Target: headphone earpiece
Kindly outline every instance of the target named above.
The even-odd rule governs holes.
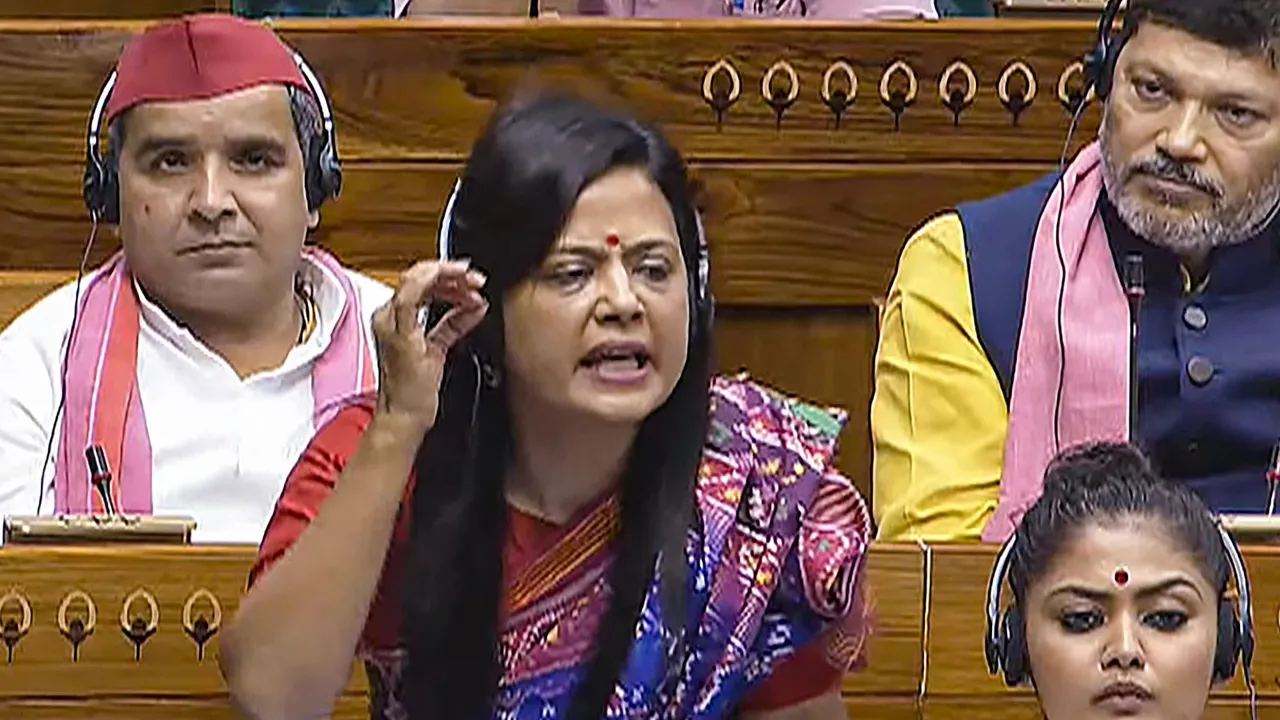
[[[1113,82],[1115,67],[1121,50],[1131,35],[1132,27],[1127,18],[1119,34],[1114,33],[1113,28],[1123,0],[1109,0],[1100,18],[1097,30],[1097,39],[1095,48],[1086,55],[1083,61],[1085,83],[1083,91],[1087,94],[1091,87],[1099,101],[1105,101],[1109,95]]]
[[[90,115],[86,145],[86,166],[83,181],[83,198],[87,208],[96,221],[114,225],[119,223],[119,192],[116,159],[118,148],[110,148],[106,154],[102,149],[102,123],[104,111],[118,77],[114,69],[105,80]]]
[[[710,269],[709,248],[701,214],[695,207],[694,212],[697,240],[697,255],[696,276],[691,278],[691,288],[690,295],[693,311],[691,341],[696,341],[704,337],[709,337],[713,331],[715,308],[714,296],[710,288]]]
[[[1026,643],[1025,623],[1019,607],[1015,603],[1003,612],[1000,629],[1002,649],[1000,663],[1005,683],[1010,687],[1016,687],[1024,684],[1030,680],[1030,669]]]
[[[340,195],[342,184],[342,170],[337,148],[336,132],[331,105],[321,82],[299,53],[290,51],[319,109],[321,126],[318,133],[308,145],[306,154],[305,187],[308,210],[315,213],[323,203]]]
[[[1223,682],[1230,679],[1234,675],[1236,663],[1240,648],[1240,641],[1238,619],[1233,605],[1230,600],[1224,598],[1220,603],[1218,615],[1217,635],[1213,679],[1215,683]]]
[[[1225,596],[1220,603],[1214,666],[1214,683],[1228,681],[1234,674],[1237,662],[1243,667],[1246,685],[1252,689],[1252,661],[1255,641],[1253,629],[1251,585],[1243,557],[1235,540],[1225,528],[1219,524],[1218,529],[1222,541],[1230,572],[1236,586],[1237,602],[1233,602]]]
[[[1002,612],[999,607],[1001,590],[1005,583],[1016,537],[1015,533],[1002,547],[995,561],[987,589],[986,612],[986,630],[984,652],[990,675],[1001,674],[1008,686],[1015,687],[1030,681],[1030,665],[1026,647],[1024,618],[1016,602]]]
[[[88,157],[84,179],[83,191],[86,207],[97,217],[98,221],[110,225],[119,224],[119,197],[117,156],[109,151],[104,157],[91,152]]]

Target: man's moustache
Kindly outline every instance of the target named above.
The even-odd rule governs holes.
[[[1140,162],[1131,166],[1128,173],[1130,177],[1139,174],[1180,183],[1193,187],[1207,194],[1216,199],[1221,197],[1224,193],[1218,184],[1191,166],[1163,158],[1157,158]]]

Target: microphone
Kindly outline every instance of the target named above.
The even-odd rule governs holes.
[[[92,445],[86,449],[85,453],[91,482],[99,494],[106,515],[113,516],[117,514],[112,497],[111,488],[112,476],[104,449],[99,445]]]
[[[1280,486],[1280,440],[1273,447],[1272,456],[1265,475],[1269,490],[1268,497],[1269,495],[1267,515],[1269,516],[1274,514],[1278,486]]]
[[[1129,349],[1129,397],[1128,430],[1130,444],[1138,445],[1138,387],[1139,383],[1138,362],[1138,342],[1139,318],[1142,302],[1145,295],[1145,280],[1142,254],[1136,252],[1127,253],[1124,264],[1124,291],[1128,301],[1130,338]]]

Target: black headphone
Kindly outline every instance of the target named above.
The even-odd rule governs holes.
[[[709,336],[713,328],[715,301],[710,289],[709,264],[709,253],[701,214],[695,208],[694,217],[696,226],[698,254],[696,272],[689,274],[689,293],[691,309],[690,341],[694,342]],[[441,220],[438,232],[438,256],[442,261],[452,257],[452,231],[454,207],[461,185],[460,178],[455,184],[446,204]]]
[[[319,108],[321,119],[321,131],[304,149],[304,180],[308,210],[314,212],[327,200],[341,194],[342,172],[337,150],[336,133],[331,106],[319,80],[299,53],[289,50]],[[87,157],[83,185],[83,194],[86,206],[95,220],[114,225],[119,223],[118,158],[114,157],[118,149],[113,147],[105,157],[101,151],[101,127],[103,114],[117,80],[117,70],[113,69],[102,86],[90,117],[87,139]]]
[[[1083,91],[1086,97],[1091,86],[1098,100],[1105,100],[1109,94],[1113,81],[1115,69],[1119,54],[1134,32],[1134,26],[1127,15],[1119,34],[1114,32],[1114,23],[1120,11],[1123,0],[1108,0],[1098,24],[1095,48],[1085,56],[1083,63],[1085,83]]]
[[[1006,684],[1013,688],[1031,680],[1030,664],[1026,643],[1024,617],[1015,600],[1002,614],[999,605],[1017,535],[1015,533],[1003,546],[995,562],[987,590],[986,613],[985,658],[991,675],[1002,673]],[[1246,684],[1252,686],[1251,666],[1254,648],[1250,581],[1239,547],[1228,531],[1218,523],[1218,529],[1238,595],[1238,609],[1225,594],[1219,606],[1213,680],[1215,684],[1231,679],[1238,659],[1244,670]]]

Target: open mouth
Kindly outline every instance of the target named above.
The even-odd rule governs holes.
[[[647,350],[639,347],[603,346],[592,351],[580,361],[580,366],[591,369],[626,371],[633,371],[642,369],[650,363],[650,357]]]
[[[650,353],[647,347],[639,343],[604,343],[597,346],[579,361],[579,366],[596,382],[611,386],[640,386],[647,380],[653,367]]]

